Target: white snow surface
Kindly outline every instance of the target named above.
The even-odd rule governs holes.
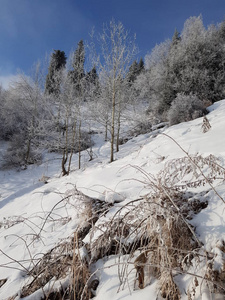
[[[114,204],[106,219],[125,203],[147,193],[146,178],[139,168],[147,173],[156,174],[161,170],[169,160],[185,156],[185,154],[173,140],[162,134],[155,136],[150,133],[133,138],[120,147],[120,151],[116,154],[114,163],[109,163],[110,143],[104,141],[100,134],[95,134],[94,159],[90,162],[87,151],[82,153],[82,169],[78,171],[78,157],[74,155],[72,170],[69,176],[60,177],[60,155],[46,154],[43,163],[38,166],[33,165],[22,171],[12,170],[0,170],[0,279],[7,279],[6,283],[0,288],[0,299],[4,300],[17,294],[26,282],[25,272],[32,267],[36,260],[60,242],[72,237],[80,219],[79,212],[79,204],[74,196],[57,204],[61,200],[72,193],[75,187],[86,195]],[[164,130],[165,134],[171,137],[177,142],[191,155],[200,154],[204,156],[212,154],[220,158],[221,164],[225,168],[225,99],[211,106],[207,116],[212,128],[206,133],[201,132],[202,118],[170,127]],[[130,285],[118,292],[119,284],[116,257],[111,257],[106,261],[99,261],[96,266],[100,275],[100,284],[97,290],[96,300],[131,299],[157,299],[157,280],[152,280],[145,289],[134,291],[132,281],[136,273],[131,272]],[[193,218],[191,222],[195,226],[198,237],[204,244],[206,250],[216,253],[218,246],[225,237],[225,204],[211,190],[208,195],[209,199],[209,205]],[[187,299],[186,291],[192,277],[178,275],[177,280],[182,288],[182,299]],[[225,183],[221,183],[214,187],[224,200],[225,198]],[[199,292],[195,299],[208,299],[207,291]],[[42,293],[37,292],[33,295],[30,299],[40,299]],[[40,180],[43,176],[49,177],[47,185]],[[4,150],[5,144],[0,141],[0,155]],[[221,258],[218,253],[218,268],[220,268]]]

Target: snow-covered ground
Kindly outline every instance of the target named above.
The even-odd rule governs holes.
[[[82,158],[82,170],[77,169],[77,156],[74,156],[72,171],[69,176],[60,177],[60,156],[46,154],[43,164],[39,166],[33,165],[22,171],[12,170],[0,170],[0,280],[7,279],[0,289],[0,299],[4,300],[18,294],[17,300],[21,289],[28,279],[25,275],[40,257],[59,243],[71,237],[79,224],[80,220],[80,205],[75,196],[75,188],[88,196],[113,204],[111,209],[105,217],[105,221],[126,203],[148,193],[148,187],[146,174],[156,175],[171,160],[186,156],[181,147],[190,155],[201,155],[205,158],[211,154],[219,158],[220,165],[225,167],[225,139],[224,135],[225,121],[225,99],[211,106],[207,116],[212,128],[206,133],[202,133],[202,126],[203,118],[167,128],[157,135],[149,133],[133,138],[120,147],[120,151],[116,154],[114,163],[109,163],[110,146],[109,142],[104,142],[100,135],[95,135],[94,157],[93,161],[88,161],[88,153],[84,151]],[[225,238],[225,204],[220,198],[225,199],[225,183],[221,180],[215,182],[214,186],[221,198],[211,189],[208,194],[208,206],[195,216],[190,222],[195,227],[195,231],[200,241],[204,244],[203,249],[218,254],[215,261],[218,265],[218,269],[224,266],[224,258],[219,250]],[[105,261],[100,259],[94,267],[99,270],[100,283],[96,293],[96,299],[157,299],[158,293],[157,280],[153,279],[143,290],[133,290],[133,284],[135,273],[131,271],[129,282],[123,289],[119,288],[118,267],[117,257],[112,256]],[[180,288],[182,299],[188,299],[185,292],[192,281],[192,275],[178,275],[176,280]],[[196,295],[194,299],[210,299],[206,286],[196,288]],[[26,299],[39,299],[41,294],[37,293]],[[49,177],[47,185],[42,182],[43,175]],[[198,192],[209,189],[208,187],[197,187]],[[221,295],[214,296],[218,299],[224,299]]]

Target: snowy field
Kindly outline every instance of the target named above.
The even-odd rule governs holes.
[[[149,193],[148,179],[152,176],[156,176],[171,161],[175,159],[200,155],[204,157],[212,155],[218,158],[218,164],[225,169],[225,139],[224,135],[225,123],[225,99],[211,106],[207,117],[211,125],[210,131],[202,132],[203,118],[173,126],[163,130],[157,135],[149,133],[133,138],[121,147],[119,152],[115,154],[115,159],[114,163],[109,163],[110,147],[109,142],[104,142],[100,135],[95,135],[94,157],[93,161],[88,161],[88,153],[84,151],[82,155],[82,169],[77,171],[78,159],[75,154],[71,174],[64,177],[60,177],[60,156],[46,154],[43,163],[38,166],[33,165],[22,171],[14,170],[0,170],[0,299],[20,299],[22,287],[31,282],[29,272],[43,255],[59,244],[72,238],[76,229],[85,218],[82,211],[83,203],[76,197],[76,189],[88,196],[110,204],[109,209],[103,217],[97,221],[96,227],[109,221],[111,217],[126,204]],[[196,214],[188,221],[193,227],[197,238],[202,244],[201,252],[214,254],[213,263],[216,270],[225,273],[225,187],[224,174],[212,182],[213,188],[208,184],[202,186],[190,187],[188,191],[196,193],[203,193],[208,202],[207,206]],[[121,287],[118,275],[118,266],[122,263],[116,254],[109,257],[98,260],[92,267],[99,280],[99,285],[96,291],[96,300],[137,299],[160,299],[158,280],[152,276],[147,282],[144,289],[134,288],[135,272],[133,265],[127,267],[127,281]],[[181,299],[225,299],[221,292],[211,290],[203,279],[205,265],[200,261],[198,265],[193,264],[185,274],[174,274],[174,279],[180,291]],[[56,288],[67,284],[68,276],[61,280],[53,280],[45,286],[23,299],[40,299],[51,284],[55,283]],[[194,273],[199,279],[199,284],[195,288],[193,298],[188,298],[187,291],[191,289],[195,278]],[[97,239],[101,235],[96,229],[94,237],[86,236],[84,240],[84,245],[90,238]],[[193,180],[193,174],[183,179],[183,183],[187,180]],[[203,165],[202,173],[207,174],[208,169]],[[2,143],[0,156],[6,146]],[[225,288],[225,283],[221,282],[221,288]],[[47,184],[43,182],[43,178],[47,180]]]

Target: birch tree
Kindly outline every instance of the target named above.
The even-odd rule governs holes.
[[[116,135],[116,123],[120,122],[120,116],[116,118],[116,109],[120,107],[122,100],[120,90],[121,92],[121,85],[129,69],[130,65],[134,58],[137,53],[137,48],[135,44],[135,36],[131,38],[121,22],[116,23],[113,19],[108,26],[104,24],[102,34],[99,35],[100,49],[101,52],[98,61],[99,66],[101,83],[103,89],[108,91],[110,103],[111,111],[111,123],[110,127],[111,139],[111,147],[110,162],[114,162],[114,143]],[[120,109],[117,111],[120,112]]]

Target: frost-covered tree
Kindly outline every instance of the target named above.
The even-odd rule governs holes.
[[[62,160],[61,164],[62,168],[62,175],[68,175],[70,172],[73,153],[78,152],[78,167],[81,168],[81,151],[91,145],[91,139],[87,135],[83,129],[83,124],[88,121],[85,115],[84,117],[84,110],[85,100],[89,100],[94,92],[93,86],[97,85],[97,74],[94,67],[87,75],[84,69],[84,47],[82,39],[78,44],[77,49],[69,57],[66,70],[65,68],[61,74],[61,91],[57,98],[57,118],[58,138],[55,142],[55,149],[61,153],[62,153]]]
[[[133,83],[135,80],[138,74],[138,64],[136,60],[134,60],[134,61],[129,68],[129,70],[127,74],[127,78],[128,82]]]
[[[84,79],[85,73],[84,68],[85,56],[85,52],[83,40],[80,40],[75,51],[73,55],[72,62],[72,70],[69,71],[68,75],[71,81],[71,83],[75,89],[76,93],[77,91],[78,96],[81,96],[83,88],[82,85],[82,80]]]
[[[7,115],[6,113],[5,106],[6,90],[5,92],[1,85],[0,84],[0,121],[0,139],[8,139],[8,137],[10,133],[10,131],[7,125],[6,119]]]
[[[143,58],[141,57],[138,64],[138,75],[142,73],[143,72],[145,68]]]
[[[224,38],[225,36],[223,32],[225,26],[223,22],[217,26],[212,25],[208,28],[206,36],[206,41],[204,51],[205,55],[204,56],[204,64],[207,66],[208,76],[209,77],[208,84],[209,93],[211,102],[217,101],[225,97],[225,88],[224,90],[225,82],[225,40]]]
[[[121,85],[125,82],[124,79],[128,71],[130,64],[133,60],[137,52],[137,49],[135,43],[135,38],[131,38],[121,22],[116,23],[113,19],[107,27],[107,25],[103,26],[103,32],[99,36],[100,46],[101,52],[100,57],[96,62],[98,62],[100,73],[100,78],[103,89],[107,90],[109,96],[111,109],[111,123],[110,127],[111,139],[111,150],[110,161],[112,162],[114,159],[114,143],[116,135],[116,122],[118,125],[118,117],[117,112],[120,116],[120,110],[122,98],[121,95]],[[118,130],[117,133],[118,136]]]
[[[181,35],[181,40],[175,61],[182,65],[179,75],[180,80],[178,80],[179,84],[178,92],[183,92],[187,94],[191,92],[196,94],[200,99],[206,103],[211,103],[224,97],[220,87],[224,84],[224,47],[221,47],[218,37],[218,30],[215,26],[211,26],[207,29],[204,28],[202,17],[192,17],[187,20],[184,25],[184,28]]]
[[[144,70],[144,62],[142,58],[141,58],[138,63],[137,60],[134,60],[134,61],[129,68],[128,72],[126,77],[128,81],[130,84],[134,83],[134,82],[137,78],[137,76],[141,74]]]
[[[153,122],[162,122],[165,118],[165,113],[168,109],[169,105],[168,101],[171,88],[170,82],[168,80],[169,73],[168,62],[168,54],[170,49],[171,43],[170,39],[160,44],[155,46],[155,47],[150,54],[146,56],[145,60],[145,64],[147,69],[145,73],[140,75],[139,81],[140,89],[142,89],[141,87],[140,80],[144,80],[148,86],[144,88],[141,92],[143,95],[141,96],[149,100],[149,111]]]
[[[51,54],[50,65],[49,63],[48,73],[46,77],[45,92],[47,94],[52,94],[57,95],[60,93],[61,75],[62,70],[65,68],[66,62],[66,56],[64,51],[58,50],[53,50],[55,51]]]
[[[48,131],[47,125],[47,121],[50,117],[50,113],[48,110],[46,102],[41,90],[40,89],[38,83],[31,78],[23,74],[19,74],[17,79],[8,90],[5,96],[5,102],[4,111],[8,116],[5,120],[8,131],[8,137],[10,141],[9,147],[5,158],[8,165],[26,165],[35,162],[41,158],[40,152],[46,145],[44,141]]]
[[[178,44],[181,40],[180,34],[177,30],[176,28],[173,36],[172,39],[172,45],[174,46]]]
[[[168,112],[168,118],[170,125],[179,124],[177,123],[183,122],[190,121],[196,118],[203,116],[203,115],[205,111],[205,107],[203,103],[196,95],[192,94],[186,95],[182,93],[179,93],[172,103],[170,108]]]
[[[96,66],[94,65],[90,71],[86,73],[86,74],[83,80],[83,86],[85,98],[85,100],[90,101],[94,101],[96,102],[99,98],[100,92],[101,94],[100,87],[99,77],[98,75]]]
[[[206,33],[201,16],[197,17],[191,17],[185,22],[183,30],[181,34],[181,41],[179,49],[177,53],[177,60],[183,60],[183,66],[180,72],[179,92],[183,92],[187,94],[194,93],[202,99],[207,97],[207,92],[204,92],[205,88],[208,90],[207,86],[208,82],[207,65],[205,60],[205,56],[206,38],[205,40]]]
[[[88,72],[87,76],[87,80],[92,83],[95,84],[97,84],[98,80],[98,76],[96,66],[92,66],[94,67]]]
[[[147,71],[140,77],[149,85],[141,88],[141,92],[145,94],[149,99],[149,113],[158,121],[166,120],[167,112],[170,108],[172,102],[176,97],[180,93],[187,95],[194,93],[203,103],[206,106],[215,101],[224,98],[225,94],[224,85],[225,74],[224,70],[225,64],[224,55],[225,51],[223,35],[223,25],[215,26],[211,26],[207,29],[203,26],[202,16],[188,18],[180,35],[176,29],[171,41],[166,41],[157,46],[152,50],[151,54],[146,56],[146,61]],[[142,83],[138,80],[140,88]]]

